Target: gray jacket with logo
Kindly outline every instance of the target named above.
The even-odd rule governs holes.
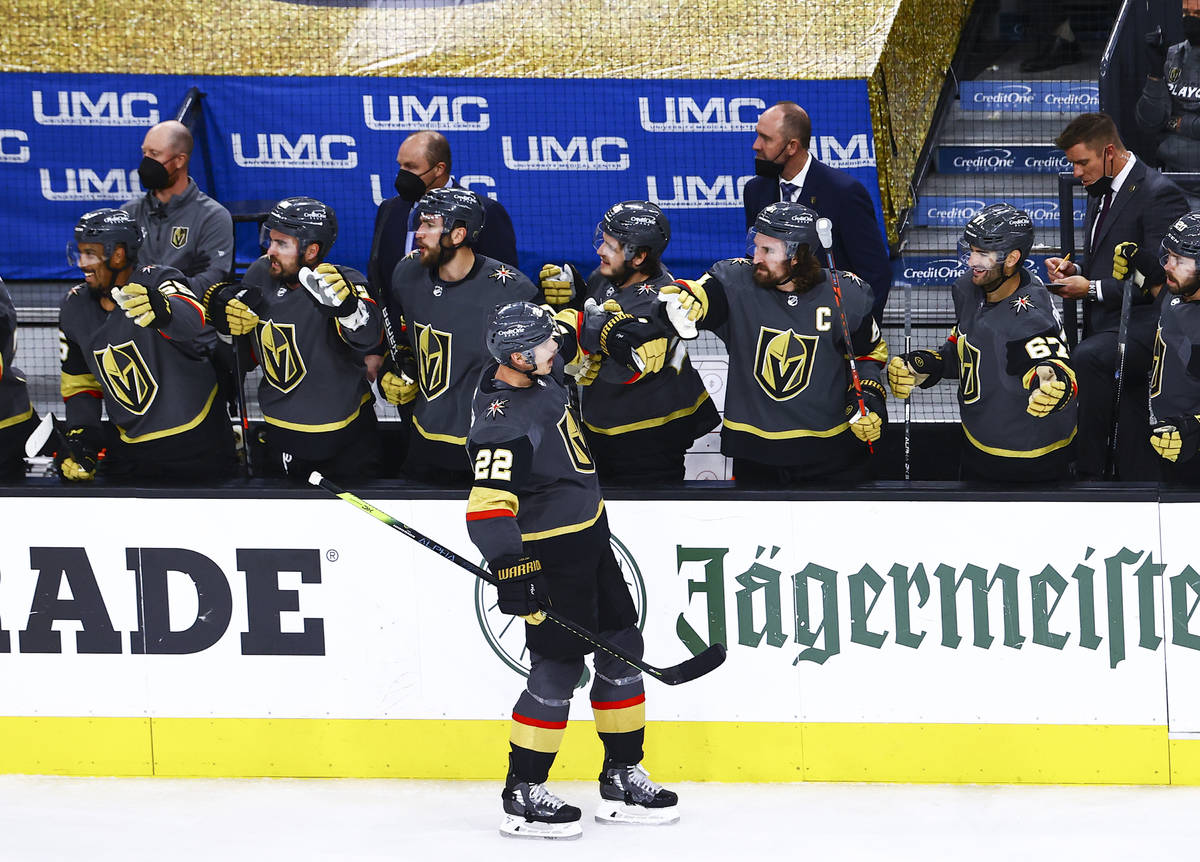
[[[147,234],[138,258],[179,269],[186,277],[196,296],[202,296],[210,285],[229,279],[234,263],[234,239],[232,217],[223,206],[199,190],[194,180],[189,178],[188,186],[182,194],[174,196],[164,204],[151,192],[124,204],[121,208],[131,214]]]
[[[1158,148],[1157,154],[1166,171],[1200,171],[1200,51],[1185,41],[1169,47],[1161,79],[1148,79],[1136,106],[1137,124],[1145,131],[1165,134]],[[1169,125],[1174,117],[1180,117],[1178,129],[1171,129]]]

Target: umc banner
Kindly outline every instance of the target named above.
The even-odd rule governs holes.
[[[412,131],[431,128],[447,134],[453,153],[452,172],[460,184],[502,202],[514,221],[522,269],[534,273],[543,261],[568,259],[591,269],[593,228],[612,202],[645,198],[665,208],[674,232],[665,260],[680,275],[697,275],[716,260],[745,252],[742,189],[754,172],[752,146],[759,114],[776,101],[793,100],[807,107],[813,122],[811,150],[821,161],[855,175],[880,207],[873,134],[865,80],[804,81],[433,78],[301,78],[7,73],[0,76],[0,259],[4,278],[68,278],[76,275],[62,254],[77,218],[92,208],[118,205],[143,192],[136,176],[145,129],[173,115],[188,89],[196,85],[204,94],[191,173],[203,190],[236,213],[261,212],[283,196],[309,195],[334,207],[341,231],[330,258],[339,263],[365,268],[377,205],[392,194],[398,144]],[[256,238],[248,230],[239,242],[239,259],[257,256]]]

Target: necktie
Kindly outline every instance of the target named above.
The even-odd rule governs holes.
[[[1097,216],[1095,226],[1092,235],[1091,250],[1094,254],[1096,238],[1099,236],[1104,221],[1110,206],[1112,193],[1111,190],[1104,193]]]
[[[795,194],[798,190],[798,186],[788,182],[780,182],[781,197],[781,201],[792,202],[794,199]]]

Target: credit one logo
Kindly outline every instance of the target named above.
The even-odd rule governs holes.
[[[144,193],[138,180],[137,171],[114,168],[101,175],[98,171],[88,168],[62,168],[63,185],[61,190],[55,190],[50,170],[42,167],[39,171],[41,194],[48,201],[125,201]]]
[[[29,161],[30,155],[30,147],[22,145],[29,140],[27,133],[21,130],[11,129],[0,129],[0,163],[24,163]],[[21,142],[17,144],[8,143],[14,141]]]
[[[1065,93],[1052,91],[1045,93],[1043,97],[1043,104],[1062,110],[1069,110],[1073,112],[1083,112],[1099,110],[1099,103],[1098,86],[1082,86],[1080,87],[1073,87]]]
[[[745,184],[751,179],[751,175],[736,177],[729,175],[716,176],[710,183],[706,177],[692,175],[678,176],[670,177],[671,197],[663,197],[659,190],[656,176],[647,176],[647,200],[665,209],[679,209],[738,208],[743,207],[743,192]]]
[[[1013,84],[1002,87],[990,92],[975,92],[971,100],[978,104],[1017,106],[1032,106],[1035,98],[1031,86]]]
[[[349,135],[333,134],[319,136],[313,133],[302,134],[293,142],[287,135],[280,133],[256,133],[257,156],[248,156],[243,146],[241,133],[231,133],[231,142],[235,163],[241,167],[264,168],[354,169],[358,162],[355,139]]]
[[[927,217],[938,220],[965,221],[970,219],[986,206],[985,202],[981,200],[955,200],[944,206],[933,205],[927,208],[926,213]]]
[[[85,91],[59,91],[48,99],[44,98],[43,92],[36,90],[32,92],[33,114],[36,122],[41,125],[120,126],[150,126],[159,122],[160,115],[157,109],[157,95],[146,92],[101,92],[94,101]],[[47,113],[47,105],[53,105],[53,112]]]
[[[979,150],[974,156],[957,156],[952,160],[955,167],[971,168],[979,170],[1000,170],[1013,167],[1016,163],[1011,151],[1007,149],[992,148]]]
[[[765,101],[755,98],[740,98],[726,99],[719,97],[710,98],[701,108],[695,99],[687,97],[664,97],[663,102],[662,120],[652,120],[650,98],[640,96],[638,100],[641,127],[648,132],[753,132],[759,115],[766,107]]]
[[[479,131],[488,129],[490,125],[487,100],[479,96],[433,96],[426,105],[415,95],[387,96],[387,116],[383,118],[377,117],[374,96],[363,95],[364,121],[371,130],[388,131],[406,130]]]
[[[552,135],[526,137],[527,158],[518,158],[514,152],[513,137],[502,136],[502,152],[505,166],[511,170],[568,170],[613,171],[628,169],[630,162],[627,139],[619,137],[598,137],[590,139],[584,136],[576,136],[569,139],[565,145]]]

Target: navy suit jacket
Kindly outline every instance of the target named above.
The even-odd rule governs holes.
[[[396,265],[404,257],[410,215],[413,203],[396,196],[384,200],[377,210],[371,251],[367,269],[368,285],[373,296],[378,299],[384,296]],[[519,269],[514,228],[507,212],[499,202],[481,195],[486,219],[477,241],[472,247],[477,254],[489,257]]]
[[[891,270],[887,246],[875,216],[874,204],[862,183],[848,174],[825,165],[814,158],[809,168],[798,202],[831,220],[833,228],[833,257],[838,269],[853,272],[870,285],[874,293],[873,315],[879,321],[891,284]],[[743,194],[747,230],[751,227],[759,212],[769,204],[780,200],[779,180],[756,176],[746,183]],[[816,248],[819,261],[825,264],[822,251]]]

